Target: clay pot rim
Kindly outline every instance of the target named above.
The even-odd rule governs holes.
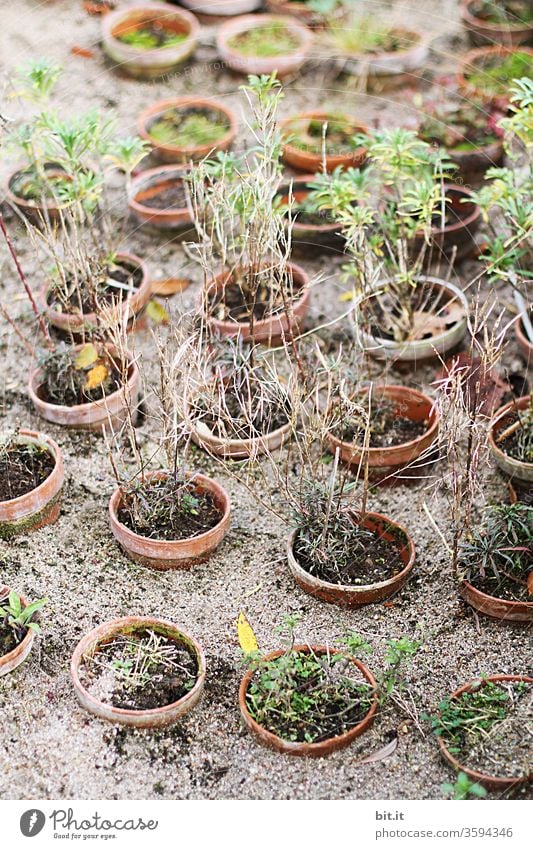
[[[278,127],[282,134],[282,144],[283,148],[296,155],[302,155],[309,157],[317,158],[322,162],[322,156],[296,147],[289,141],[286,141],[283,137],[283,130],[290,126],[291,122],[301,119],[308,119],[325,120],[335,118],[334,113],[327,110],[308,110],[283,118],[278,121]],[[362,147],[346,153],[336,153],[326,154],[326,161],[340,159],[352,159],[362,157],[366,152],[366,148]],[[353,123],[355,129],[363,132],[368,133],[369,127],[354,118]],[[352,122],[352,117],[346,113],[340,113],[339,118]]]
[[[202,533],[192,537],[187,537],[177,540],[169,540],[158,538],[146,537],[133,531],[121,522],[118,517],[118,509],[123,492],[123,487],[117,487],[112,494],[109,502],[108,509],[110,520],[116,527],[120,529],[120,533],[128,540],[141,540],[171,548],[182,548],[187,546],[193,541],[207,541],[220,527],[229,522],[231,511],[231,503],[229,494],[224,487],[213,478],[198,472],[186,472],[185,477],[198,481],[212,494],[218,495],[224,504],[224,510],[217,524]],[[157,478],[168,478],[171,474],[165,470],[156,470],[145,472],[146,479]]]
[[[123,42],[116,38],[113,31],[118,25],[126,21],[133,15],[143,12],[153,17],[147,19],[152,22],[167,18],[179,18],[189,27],[185,40],[173,48],[182,52],[189,45],[196,42],[200,29],[200,25],[196,17],[190,12],[183,8],[155,2],[150,4],[141,2],[111,11],[102,17],[102,32],[104,40],[108,39],[120,45],[121,49],[128,58],[133,59],[140,55],[155,59],[168,55],[169,47],[164,47],[141,49]]]
[[[20,163],[9,170],[3,181],[3,191],[5,198],[11,205],[20,207],[37,213],[42,210],[52,213],[66,209],[72,206],[73,202],[66,202],[62,204],[58,204],[57,200],[53,199],[49,201],[45,199],[44,203],[40,200],[36,202],[28,200],[15,194],[11,188],[11,183],[15,177],[29,169],[28,164]],[[58,172],[62,171],[59,166],[50,168],[50,173]],[[72,181],[71,175],[65,174],[65,179]],[[51,167],[54,163],[49,163]]]
[[[263,441],[273,439],[278,436],[290,432],[292,427],[292,423],[289,419],[287,423],[273,430],[263,434],[245,439],[225,439],[214,434],[210,435],[200,433],[197,429],[193,421],[192,428],[198,441],[209,450],[210,446],[232,450],[234,449],[251,450]]]
[[[184,175],[189,172],[188,166],[176,163],[147,169],[141,172],[132,180],[128,198],[128,205],[132,210],[141,214],[149,214],[157,218],[173,218],[178,214],[189,211],[187,207],[177,207],[170,209],[159,209],[147,206],[137,200],[137,196],[142,190],[146,182],[157,175],[163,176],[167,175],[174,184],[181,184],[185,182],[184,177],[180,173]],[[172,174],[176,175],[172,181]]]
[[[488,436],[489,446],[492,453],[506,462],[527,470],[533,467],[533,463],[529,463],[515,459],[507,454],[496,444],[495,437],[495,429],[508,414],[522,409],[518,406],[522,403],[526,408],[530,401],[531,395],[526,395],[511,401],[499,408],[489,425]]]
[[[470,11],[470,8],[476,0],[463,0],[461,7],[461,16],[463,21],[480,29],[486,29],[488,33],[496,35],[501,32],[517,33],[533,31],[533,25],[525,23],[515,23],[511,22],[507,24],[498,24],[490,22],[478,17]]]
[[[382,514],[367,511],[366,517],[375,520],[379,523],[387,523],[404,534],[409,557],[407,564],[395,575],[388,579],[370,584],[360,585],[352,585],[334,584],[317,577],[306,571],[299,563],[294,552],[294,542],[299,529],[292,529],[287,540],[286,550],[291,569],[302,574],[307,579],[311,578],[316,584],[325,590],[334,590],[338,593],[343,592],[353,596],[388,587],[397,583],[408,576],[414,567],[416,552],[414,543],[412,538],[403,525],[390,519]]]
[[[37,633],[33,629],[28,628],[23,640],[19,643],[9,652],[0,656],[0,668],[5,665],[9,664],[16,656],[23,652],[26,647],[32,643]],[[11,588],[6,585],[0,585],[0,605],[5,598],[7,598],[9,592],[11,592]],[[18,594],[23,608],[27,607],[28,601],[25,597]]]
[[[402,342],[395,342],[395,341],[376,336],[367,331],[363,331],[362,335],[367,337],[380,346],[391,352],[407,347],[411,350],[415,351],[421,348],[425,348],[429,343],[434,343],[445,338],[463,324],[466,326],[466,320],[468,312],[468,303],[463,291],[456,285],[437,277],[421,274],[416,279],[416,283],[428,283],[433,287],[438,286],[452,295],[448,301],[450,303],[456,301],[461,305],[465,313],[463,318],[458,320],[454,325],[441,333],[428,339],[416,340],[406,340]],[[376,289],[376,293],[371,292],[359,301],[359,305],[372,298],[374,298],[381,288],[381,284],[379,280]]]
[[[104,397],[98,401],[87,402],[70,406],[59,404],[55,404],[39,397],[38,392],[42,385],[40,381],[41,369],[37,367],[30,374],[28,386],[28,393],[32,402],[36,408],[38,404],[43,405],[62,412],[66,411],[77,412],[82,412],[94,405],[100,406],[108,403],[124,393],[127,387],[132,385],[139,379],[140,373],[139,369],[132,353],[126,350],[126,355],[128,358],[128,371],[132,371],[128,376],[127,383]],[[112,355],[117,350],[111,345],[103,345]],[[83,348],[83,342],[74,346],[76,350]]]
[[[47,297],[52,288],[49,284],[45,283],[39,292],[39,297],[42,302],[44,315],[53,323],[53,319],[60,321],[66,319],[70,327],[70,331],[75,333],[79,329],[85,326],[97,323],[97,316],[96,312],[84,313],[63,313],[53,309],[47,302]],[[116,315],[121,316],[125,312],[130,310],[131,301],[148,291],[147,300],[151,286],[147,265],[144,260],[134,254],[126,252],[117,252],[116,257],[117,261],[125,260],[142,271],[142,279],[140,285],[130,297],[117,303],[115,307]]]
[[[202,690],[205,681],[206,667],[204,651],[196,639],[169,620],[157,617],[143,616],[126,616],[107,621],[97,626],[85,634],[77,644],[71,658],[70,668],[71,676],[75,690],[84,696],[85,700],[98,710],[103,707],[115,716],[126,717],[158,717],[174,711],[177,705],[185,699],[189,700],[192,694]],[[155,629],[160,625],[166,630],[173,630],[177,642],[179,637],[186,638],[182,641],[194,651],[195,656],[198,666],[197,676],[193,688],[176,701],[161,707],[141,710],[118,708],[103,702],[91,694],[81,683],[78,672],[83,662],[83,655],[92,647],[96,647],[107,638],[117,636],[126,628],[142,629],[151,627]]]
[[[292,300],[291,305],[293,313],[298,307],[303,308],[308,302],[310,297],[309,277],[307,273],[299,264],[290,261],[285,264],[286,271],[292,273],[293,285],[300,281],[301,285],[295,286],[298,296]],[[206,319],[213,328],[217,328],[227,333],[239,334],[239,332],[248,328],[248,322],[242,322],[216,319],[208,314]],[[212,291],[216,292],[220,288],[224,288],[233,282],[233,270],[223,271],[211,278],[207,285],[206,296]],[[265,318],[254,322],[254,332],[259,333],[288,314],[282,309]],[[201,309],[204,303],[204,293],[200,292],[199,303]]]
[[[200,156],[208,153],[213,150],[226,148],[230,145],[237,135],[239,123],[235,112],[218,98],[198,97],[194,95],[185,95],[180,97],[170,98],[157,101],[140,113],[137,120],[137,131],[140,137],[149,143],[154,149],[178,156],[195,155]],[[169,109],[177,109],[194,105],[223,114],[228,121],[229,125],[227,133],[214,143],[180,147],[180,146],[158,142],[149,134],[149,123],[151,118],[155,119]]]
[[[248,688],[254,674],[254,670],[248,670],[241,680],[239,688],[239,706],[243,717],[250,730],[264,743],[285,754],[307,754],[313,756],[326,755],[335,750],[341,748],[363,733],[372,723],[378,708],[378,685],[373,675],[364,663],[351,655],[347,655],[373,688],[372,703],[368,712],[357,725],[341,734],[316,743],[307,743],[286,741],[263,727],[251,716],[246,704],[246,696]],[[294,652],[308,654],[312,651],[317,654],[332,653],[332,647],[319,644],[298,644],[292,647]],[[285,650],[276,650],[263,656],[263,660],[272,660],[285,654]]]
[[[513,46],[509,45],[500,44],[483,47],[478,47],[468,51],[461,60],[457,75],[459,84],[472,90],[479,91],[486,99],[493,100],[506,96],[501,94],[490,93],[473,85],[466,76],[468,69],[476,66],[477,59],[483,56],[513,53],[527,53],[533,57],[533,49],[526,46],[517,45]]]
[[[313,40],[313,35],[308,27],[289,16],[283,15],[250,13],[232,18],[221,25],[216,37],[217,47],[222,46],[225,52],[235,60],[242,62],[255,61],[259,59],[266,61],[271,60],[280,61],[290,59],[298,59],[306,54]],[[277,22],[281,24],[299,39],[299,45],[293,50],[274,57],[260,57],[244,54],[229,46],[229,40],[235,36]]]
[[[476,771],[465,766],[449,751],[441,736],[437,736],[437,740],[443,757],[457,770],[465,773],[472,779],[485,786],[502,789],[508,788],[518,784],[525,783],[531,781],[531,777],[526,776],[517,778],[494,776]],[[496,683],[500,682],[523,681],[533,684],[533,678],[526,675],[512,675],[502,674],[473,679],[453,692],[448,698],[452,699],[456,698],[463,693],[471,690],[473,686],[479,684],[479,682],[488,681]]]
[[[403,57],[423,46],[428,46],[434,38],[429,34],[414,28],[410,28],[399,25],[400,26],[391,26],[391,29],[398,30],[409,36],[416,36],[416,41],[408,47],[401,50],[393,51],[381,51],[375,54],[363,53],[352,53],[339,51],[336,55],[342,58],[353,60],[368,62],[378,62],[391,57]]]
[[[290,188],[293,188],[293,194],[297,191],[302,191],[309,195],[310,191],[305,184],[300,188],[296,188],[300,183],[304,184],[314,181],[316,174],[304,174],[282,182],[275,196],[282,198],[288,197]],[[340,226],[339,222],[334,222],[327,224],[323,224],[319,225],[315,224],[299,223],[296,221],[293,226],[293,229],[304,229],[319,234],[336,232]]]
[[[444,195],[448,191],[456,192],[468,199],[464,206],[466,207],[469,202],[474,208],[466,217],[450,225],[446,224],[444,227],[432,226],[431,233],[437,236],[443,234],[453,233],[459,230],[466,229],[481,217],[481,208],[477,205],[473,199],[473,194],[471,190],[463,186],[451,183],[444,183]]]
[[[402,385],[392,384],[372,387],[372,394],[388,397],[387,391],[391,389],[401,391],[409,395],[414,399],[430,403],[430,411],[427,418],[433,419],[426,431],[416,438],[400,444],[383,448],[371,447],[365,450],[363,446],[350,442],[345,442],[333,434],[329,434],[329,438],[335,443],[350,448],[359,449],[360,453],[368,454],[369,459],[383,455],[389,457],[400,450],[415,448],[430,435],[436,435],[440,421],[440,415],[436,406],[429,396],[413,388]],[[368,394],[370,387],[363,387],[360,394]]]
[[[517,600],[511,601],[506,599],[502,599],[497,596],[491,595],[478,589],[472,584],[466,580],[462,580],[462,586],[471,593],[480,596],[482,600],[492,601],[505,606],[510,609],[518,605],[522,606],[526,606],[526,609],[531,609],[533,612],[533,601],[525,601]],[[498,617],[497,618],[504,620],[506,616]]]
[[[516,317],[514,325],[515,327],[515,332],[517,336],[519,341],[522,345],[527,346],[532,350],[530,352],[533,356],[533,343],[529,341],[524,331],[523,327],[522,314],[520,314]]]
[[[20,429],[19,436],[28,437],[30,442],[37,443],[45,446],[54,459],[54,466],[47,477],[38,486],[18,497],[11,499],[0,501],[0,505],[13,505],[21,503],[30,495],[39,495],[44,491],[52,476],[62,471],[62,458],[61,451],[57,443],[49,436],[39,431],[33,431],[25,429]]]

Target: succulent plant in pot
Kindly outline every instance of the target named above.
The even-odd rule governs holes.
[[[366,132],[366,128],[353,118],[343,114],[321,111],[310,111],[289,117],[280,122],[283,144],[283,161],[297,170],[312,173],[324,170],[331,172],[340,166],[347,167],[359,167],[364,161],[367,151],[356,143],[359,135]]]
[[[152,147],[155,156],[165,162],[188,162],[202,159],[220,150],[227,150],[234,141],[238,127],[237,119],[233,111],[221,101],[190,96],[183,97],[156,102],[141,113],[138,120],[139,135]]]
[[[199,27],[197,19],[189,12],[166,3],[152,3],[119,9],[102,18],[102,44],[105,52],[120,70],[135,78],[148,79],[158,77],[171,72],[191,56],[195,52]]]
[[[498,43],[508,46],[513,46],[530,43],[533,39],[533,12],[529,0],[463,0],[461,12],[462,21],[470,37],[475,44],[488,44],[493,45]]]
[[[461,63],[458,75],[459,88],[466,97],[485,98],[501,108],[506,109],[509,103],[509,88],[513,80],[530,77],[533,64],[533,49],[525,47],[518,47],[514,49],[501,46],[491,46],[478,48],[467,53]]]
[[[117,724],[138,728],[160,728],[173,724],[196,705],[201,697],[205,678],[205,660],[203,650],[196,640],[170,621],[152,617],[123,617],[102,624],[85,635],[77,645],[71,660],[71,675],[77,697],[84,708],[99,718]]]
[[[312,34],[306,27],[295,19],[277,15],[243,15],[229,21],[221,26],[217,35],[217,46],[219,54],[228,67],[240,73],[257,75],[277,73],[280,78],[295,73],[305,63],[312,41]]]
[[[61,451],[55,441],[44,434],[28,430],[19,430],[3,435],[0,441],[0,538],[7,538],[36,529],[55,522],[59,516],[64,473]]]
[[[441,701],[438,713],[431,718],[433,730],[438,740],[441,754],[456,770],[460,770],[472,780],[489,790],[504,792],[532,781],[530,754],[530,742],[527,727],[531,709],[533,678],[519,675],[492,675],[473,680],[463,686]]]
[[[276,125],[277,107],[282,94],[278,80],[274,76],[250,77],[250,83],[244,90],[254,115],[254,132],[257,144],[253,151],[238,158],[230,154],[220,154],[217,159],[199,165],[191,175],[193,202],[199,245],[193,248],[205,274],[201,305],[208,322],[214,333],[221,336],[238,336],[253,346],[258,342],[270,343],[277,339],[294,336],[308,309],[310,294],[307,275],[303,269],[287,260],[290,253],[290,234],[286,228],[286,217],[277,200],[281,179],[279,132]],[[220,273],[213,277],[213,266],[223,267]]]
[[[31,650],[36,635],[40,633],[40,627],[37,620],[39,610],[49,601],[45,597],[30,603],[22,596],[5,586],[0,586],[0,677],[9,673],[21,665]]]

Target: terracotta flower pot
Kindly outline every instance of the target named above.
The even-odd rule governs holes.
[[[477,3],[476,0],[463,0],[461,10],[461,16],[463,24],[474,44],[479,45],[490,45],[501,44],[507,46],[515,46],[530,43],[533,39],[533,26],[519,22],[510,21],[505,24],[492,23],[479,17],[475,13]]]
[[[156,102],[142,112],[138,118],[137,127],[139,135],[151,145],[154,156],[165,162],[172,163],[186,163],[192,160],[198,161],[218,151],[225,151],[231,146],[235,139],[238,129],[238,120],[234,112],[220,100],[193,96],[183,96]],[[159,142],[150,135],[150,129],[153,123],[168,110],[186,110],[194,109],[203,109],[215,112],[228,124],[228,130],[222,138],[214,143],[182,147],[171,144]]]
[[[149,201],[168,190],[174,188],[179,191],[184,185],[184,178],[188,171],[186,166],[169,165],[145,170],[132,180],[129,192],[128,206],[138,223],[158,232],[184,232],[194,228],[194,224],[192,212],[188,205],[178,206],[169,206],[163,209],[150,205]]]
[[[35,410],[46,420],[65,427],[78,430],[102,431],[109,428],[119,429],[126,421],[128,405],[132,411],[132,419],[135,424],[140,392],[140,372],[132,356],[129,360],[127,385],[97,401],[70,406],[51,403],[45,400],[42,373],[38,368],[31,372],[28,387],[28,393]],[[108,350],[111,355],[117,355],[117,350],[108,345]],[[78,345],[75,350],[80,350],[84,346]]]
[[[465,334],[467,325],[468,303],[464,294],[460,289],[452,284],[438,278],[430,276],[420,276],[417,282],[430,284],[433,290],[437,289],[441,294],[442,302],[450,305],[458,304],[462,311],[463,315],[452,322],[450,327],[428,339],[408,341],[402,343],[377,337],[355,326],[356,339],[366,352],[377,359],[415,366],[438,359],[442,355],[452,351],[462,340]],[[369,295],[367,300],[375,296]]]
[[[403,568],[397,575],[377,583],[365,585],[340,585],[327,582],[312,575],[301,567],[295,556],[294,547],[297,531],[292,531],[287,542],[287,555],[290,572],[300,588],[309,594],[323,601],[346,607],[357,607],[381,601],[397,593],[406,583],[413,569],[415,560],[415,546],[407,531],[399,524],[380,514],[367,512],[363,524],[364,528],[375,532],[381,538],[397,542],[404,540],[398,547]]]
[[[308,222],[299,218],[293,211],[291,229],[291,239],[294,249],[304,256],[310,251],[317,252],[329,250],[337,250],[342,251],[345,241],[341,231],[341,224],[327,217],[326,213],[322,213],[324,222],[320,224]],[[314,175],[310,174],[293,180],[285,182],[281,185],[277,195],[282,204],[287,204],[290,192],[294,204],[302,203],[310,193],[308,186],[314,179]]]
[[[217,35],[217,47],[220,57],[229,68],[239,73],[261,75],[276,72],[279,78],[295,73],[306,61],[312,41],[312,34],[307,28],[293,19],[282,16],[266,15],[243,15],[233,19],[222,25]],[[244,55],[230,45],[231,40],[236,36],[254,29],[270,24],[279,23],[287,29],[298,43],[298,47],[289,53],[281,55],[260,57]]]
[[[75,648],[71,661],[71,676],[77,697],[83,708],[99,718],[117,724],[139,728],[162,728],[173,724],[194,707],[201,698],[205,680],[205,659],[202,647],[195,639],[172,623],[163,619],[148,617],[129,616],[106,622],[95,628],[83,637]],[[132,634],[149,629],[168,638],[177,640],[192,650],[196,659],[198,669],[196,682],[191,690],[176,702],[158,708],[139,710],[117,708],[104,703],[91,694],[80,681],[80,670],[84,657],[94,655],[100,644],[108,642],[119,636]]]
[[[52,308],[48,303],[48,297],[51,290],[49,285],[45,285],[39,293],[38,297],[43,311],[50,323],[58,329],[76,336],[84,330],[91,330],[98,326],[99,320],[96,313],[65,313]],[[126,313],[129,320],[137,315],[144,307],[150,298],[151,288],[147,267],[143,260],[133,254],[123,253],[118,253],[115,261],[125,263],[129,266],[134,266],[142,271],[142,280],[140,285],[131,297],[127,298],[116,305],[114,311],[117,323],[123,320]]]
[[[382,448],[378,447],[370,448],[365,452],[363,447],[352,442],[343,442],[332,434],[328,434],[327,439],[328,449],[334,454],[338,447],[341,460],[355,470],[362,468],[368,460],[369,478],[377,483],[390,482],[404,478],[408,481],[416,475],[424,472],[425,463],[418,470],[416,461],[425,454],[437,437],[439,424],[439,414],[431,399],[417,390],[403,386],[390,385],[372,387],[372,398],[388,398],[395,406],[394,413],[415,422],[427,422],[427,429],[422,435],[402,444]]]
[[[102,45],[105,52],[114,63],[114,67],[133,77],[149,79],[172,73],[174,69],[190,57],[196,49],[199,24],[196,18],[188,11],[174,7],[168,3],[153,3],[126,7],[109,13],[102,18]],[[161,23],[167,29],[175,34],[183,34],[187,37],[179,45],[147,49],[143,49],[120,41],[118,37],[139,27],[154,22]]]
[[[531,343],[525,333],[522,321],[519,315],[514,323],[515,333],[520,351],[522,356],[525,361],[528,368],[533,368],[533,343]]]
[[[246,704],[246,695],[254,674],[252,670],[248,671],[242,679],[239,690],[239,705],[242,717],[247,727],[258,740],[268,747],[284,754],[289,754],[297,756],[322,757],[330,754],[349,745],[359,736],[371,727],[378,707],[377,684],[370,670],[360,661],[352,657],[351,660],[374,690],[371,707],[362,721],[345,733],[316,743],[305,743],[286,741],[266,729],[253,719]],[[294,651],[300,653],[326,654],[331,652],[331,647],[320,645],[304,645],[294,645]],[[268,661],[284,655],[285,651],[274,651],[265,656],[264,660]]]
[[[27,430],[19,430],[18,443],[33,444],[48,451],[55,461],[55,466],[49,475],[39,486],[23,495],[6,501],[0,501],[0,539],[9,538],[18,534],[36,530],[57,520],[60,512],[61,492],[64,481],[64,471],[61,451],[55,441],[48,436],[39,432]]]
[[[292,303],[290,311],[280,311],[271,316],[261,320],[254,321],[254,341],[269,344],[297,332],[308,311],[310,299],[309,278],[305,270],[295,263],[286,263],[287,272],[292,275],[294,289],[301,293]],[[247,342],[251,339],[248,324],[230,320],[221,320],[208,316],[208,323],[216,335],[222,337],[240,337],[243,342]],[[208,285],[207,296],[219,291],[232,282],[231,273],[222,272],[210,281]],[[199,306],[202,306],[205,302],[202,294]]]
[[[416,82],[416,76],[413,72],[418,71],[426,62],[429,52],[429,42],[422,32],[406,27],[403,31],[412,43],[407,49],[388,52],[378,52],[374,54],[350,54],[338,52],[337,57],[346,73],[368,79],[371,84],[373,80],[385,85],[390,84],[395,85],[405,81]]]
[[[266,434],[248,439],[224,439],[215,435],[202,423],[191,423],[191,437],[196,444],[213,456],[236,460],[260,456],[267,453],[271,453],[281,447],[290,437],[292,430],[292,426],[290,422]]]
[[[503,792],[519,785],[533,781],[533,772],[528,776],[517,778],[488,775],[469,768],[458,760],[455,755],[450,752],[442,738],[438,736],[438,742],[442,756],[451,764],[456,771],[465,773],[471,780],[480,784],[488,790]],[[533,684],[533,678],[527,676],[509,675],[495,675],[469,682],[452,693],[450,698],[454,699],[471,690],[474,685],[482,685],[486,682],[496,683],[501,682],[518,682],[522,681]]]
[[[508,93],[504,94],[491,92],[477,86],[469,81],[468,76],[468,72],[479,64],[484,59],[503,57],[513,52],[530,54],[533,66],[533,49],[525,47],[516,48],[514,51],[510,48],[499,45],[500,46],[485,47],[477,48],[468,52],[464,57],[461,62],[458,73],[458,84],[463,96],[475,100],[484,99],[490,103],[503,109],[507,108],[509,101],[509,97]]]
[[[283,143],[282,156],[284,162],[296,170],[313,174],[322,171],[324,162],[322,154],[318,154],[302,149],[294,144],[290,139],[291,132],[290,128],[298,121],[320,121],[335,120],[335,115],[322,111],[311,110],[285,119],[279,122],[280,131],[285,138]],[[363,148],[359,148],[347,153],[327,154],[327,141],[326,148],[325,166],[328,173],[333,172],[338,167],[359,167],[364,163],[367,151]],[[364,125],[353,122],[354,135],[359,132],[367,134],[368,128]],[[346,116],[342,115],[338,117],[352,121]]]
[[[327,15],[314,10],[304,2],[298,2],[298,0],[266,0],[266,8],[268,12],[277,15],[286,15],[291,16],[299,20],[307,26],[311,28],[320,28],[324,26],[333,19],[341,17],[342,13],[342,7],[340,4],[337,10],[328,11]]]
[[[511,601],[500,599],[482,592],[466,581],[463,581],[460,586],[460,593],[463,599],[472,607],[479,612],[492,618],[508,622],[533,622],[533,602],[519,601]]]
[[[210,18],[224,18],[237,16],[253,12],[261,6],[263,0],[180,0],[180,4],[196,14],[204,15]]]
[[[109,502],[109,516],[111,528],[113,534],[129,558],[145,566],[161,571],[172,569],[187,569],[195,564],[205,562],[209,559],[209,555],[218,547],[228,532],[230,521],[230,500],[228,494],[222,485],[210,478],[201,474],[190,474],[197,484],[199,491],[209,492],[222,515],[218,523],[212,528],[194,537],[178,540],[153,539],[139,535],[120,522],[118,515],[121,506],[122,492],[121,487],[115,490]],[[145,475],[146,479],[163,479],[169,476],[167,472],[152,472]]]
[[[9,652],[0,656],[0,677],[13,671],[22,664],[30,652],[37,633],[29,627],[22,641]],[[0,585],[0,606],[7,602],[10,589],[9,587]],[[23,609],[28,605],[28,601],[24,596],[19,596]]]
[[[61,211],[67,209],[70,205],[69,201],[60,205],[55,199],[43,200],[28,200],[16,193],[16,182],[28,168],[20,165],[8,172],[3,184],[3,191],[5,199],[10,205],[14,207],[25,217],[35,225],[41,225],[44,221],[53,223],[59,221],[61,217]],[[59,177],[70,182],[72,178],[61,169],[52,165],[45,165],[45,170],[49,178]]]
[[[517,419],[516,412],[526,410],[530,404],[530,396],[525,396],[508,403],[498,410],[490,426],[489,433],[489,443],[491,454],[497,465],[507,476],[529,484],[533,484],[533,463],[523,462],[513,458],[505,453],[498,443],[498,436]]]
[[[109,3],[103,2],[93,2],[90,0],[83,0],[82,4],[85,11],[90,15],[103,15],[108,13],[114,9],[114,3],[110,2]]]
[[[481,222],[481,208],[472,200],[472,192],[468,189],[452,184],[447,184],[444,188],[448,211],[454,218],[454,223],[434,226],[431,231],[431,240],[433,251],[433,258],[437,258],[441,254],[448,258],[463,259],[471,254],[475,246],[475,235],[479,229]],[[412,241],[412,251],[416,256],[424,246],[424,234],[419,234]]]
[[[499,139],[487,145],[482,145],[473,150],[465,151],[450,149],[446,150],[447,154],[458,170],[461,177],[468,182],[477,182],[481,179],[488,168],[495,167],[501,165],[503,160],[504,154],[503,139]]]

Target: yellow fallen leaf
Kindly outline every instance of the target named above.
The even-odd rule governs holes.
[[[185,290],[191,283],[191,280],[179,278],[169,278],[158,281],[153,281],[152,284],[151,290],[153,294],[165,296],[169,296]]]
[[[254,652],[258,650],[258,643],[254,631],[242,611],[239,614],[237,621],[237,630],[240,647],[246,654]]]
[[[84,388],[86,390],[91,390],[97,387],[102,383],[103,383],[108,375],[108,368],[104,365],[100,364],[91,369],[88,373],[86,382]]]
[[[341,294],[337,299],[341,302],[346,302],[354,299],[355,298],[355,294],[354,290],[350,290]]]
[[[87,343],[81,348],[76,357],[75,362],[76,369],[83,369],[88,367],[98,360],[98,353],[95,347],[92,343]]]
[[[150,300],[146,308],[146,311],[149,317],[157,324],[168,322],[170,319],[168,312],[165,309],[159,302],[154,300]]]

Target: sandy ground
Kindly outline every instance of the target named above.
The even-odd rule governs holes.
[[[425,500],[445,533],[449,508],[441,488],[399,488],[372,494],[370,506],[404,523],[411,531],[417,547],[416,574],[391,606],[376,605],[350,613],[313,600],[294,587],[285,563],[284,542],[288,528],[255,503],[207,457],[196,450],[191,458],[196,468],[216,474],[231,490],[233,513],[231,532],[209,563],[190,571],[157,574],[129,562],[116,546],[107,524],[107,501],[114,485],[101,438],[68,433],[36,418],[24,389],[31,360],[4,321],[0,325],[0,411],[2,430],[18,424],[44,430],[58,441],[64,453],[67,478],[62,512],[58,524],[0,546],[0,569],[3,581],[32,598],[50,597],[43,620],[43,635],[23,667],[0,681],[0,792],[3,798],[304,798],[441,798],[441,783],[452,778],[425,724],[422,733],[393,710],[383,715],[366,735],[348,749],[329,758],[311,762],[283,757],[261,748],[241,726],[236,700],[241,668],[235,625],[238,612],[244,609],[265,651],[279,646],[273,630],[287,612],[301,614],[298,636],[313,642],[331,641],[348,629],[364,635],[375,648],[367,663],[379,671],[387,639],[423,634],[424,644],[404,676],[418,712],[433,711],[442,697],[463,682],[482,673],[525,673],[531,661],[529,635],[524,628],[478,619],[459,599],[450,573],[448,556],[421,506]],[[98,623],[125,614],[160,614],[193,633],[205,647],[208,672],[204,698],[198,708],[170,730],[155,733],[126,731],[91,718],[78,706],[69,677],[69,657],[80,636]],[[94,107],[116,110],[122,131],[132,133],[138,112],[156,99],[186,92],[217,94],[241,109],[240,80],[216,69],[212,27],[204,31],[194,68],[163,83],[139,83],[119,76],[107,65],[98,47],[99,25],[72,0],[41,3],[22,0],[3,9],[0,48],[4,73],[31,56],[52,56],[65,66],[58,97],[66,114]],[[287,88],[282,114],[321,104],[340,105],[370,122],[376,115],[389,122],[408,116],[406,92],[371,98],[354,92],[353,84],[334,82],[313,66]],[[466,44],[460,33],[455,2],[427,0],[421,4],[398,3],[400,17],[408,13],[436,36],[432,67],[451,72]],[[136,231],[130,221],[123,245],[146,258],[154,277],[192,276],[196,283],[174,302],[173,309],[189,309],[194,302],[200,278],[179,246]],[[339,278],[340,258],[306,261],[307,268],[325,279],[314,288],[310,326],[343,310],[336,296],[346,287]],[[0,278],[1,300],[29,329],[31,318],[8,259],[3,251]],[[26,272],[35,290],[41,286],[47,269],[14,219],[10,223]],[[143,361],[148,377],[148,405],[154,348],[146,330],[132,336],[132,344]],[[357,764],[363,756],[380,748],[400,727],[399,746],[391,757],[375,763]],[[501,498],[504,485],[494,469],[486,470],[487,497]],[[512,344],[505,360],[510,369],[525,369]],[[74,44],[95,50],[91,59],[70,55]],[[409,376],[410,383],[427,387],[433,372]],[[151,433],[149,423],[142,430],[143,446],[148,449]],[[461,269],[463,285],[474,271],[468,264]],[[116,215],[125,216],[121,195],[116,202]],[[1,110],[16,116],[16,106],[7,102]]]

